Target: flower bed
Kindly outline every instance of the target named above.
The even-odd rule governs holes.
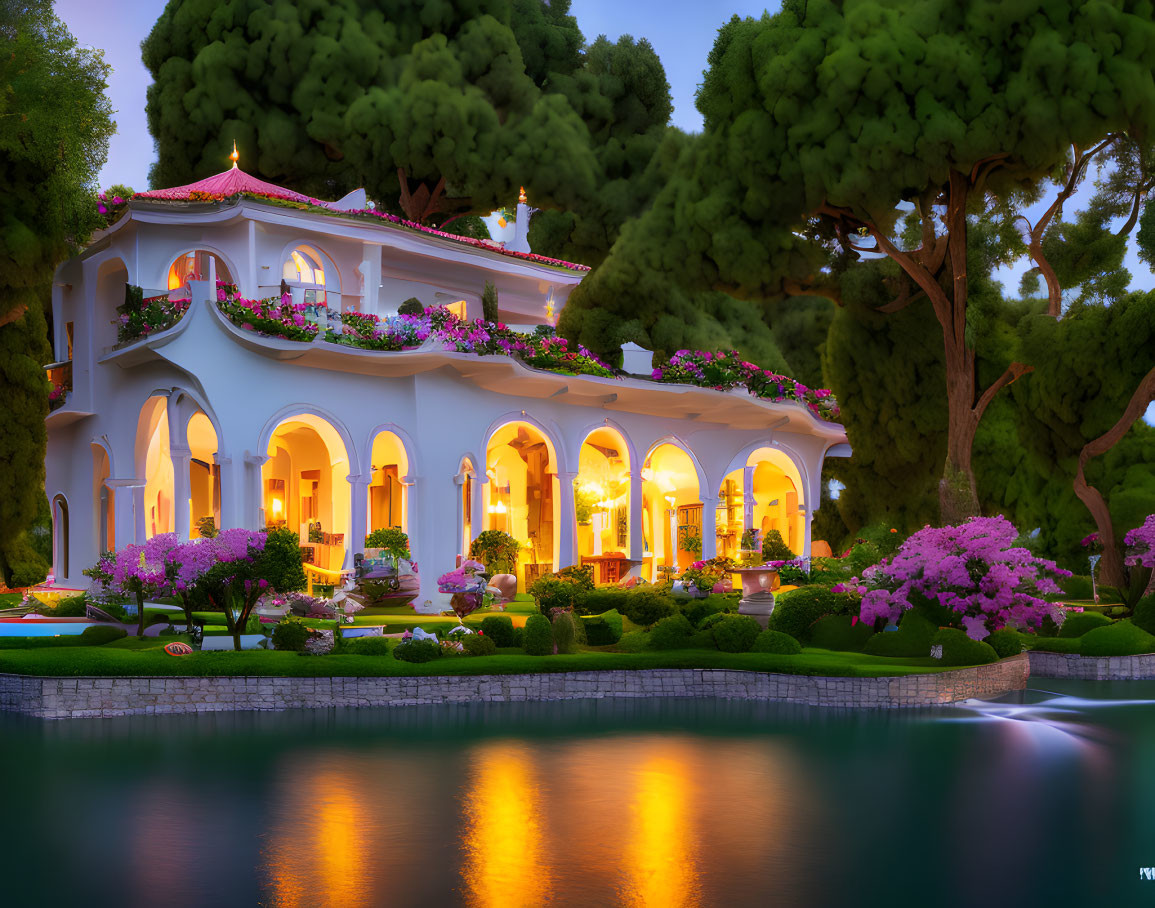
[[[171,327],[179,320],[188,309],[190,302],[189,298],[173,299],[167,294],[144,298],[142,289],[133,285],[126,285],[125,303],[117,308],[118,316],[118,344],[129,343]]]
[[[317,324],[306,320],[307,305],[303,304],[293,304],[289,294],[258,300],[251,300],[240,297],[236,286],[217,281],[217,303],[219,310],[242,329],[269,336],[281,337],[293,341],[310,342],[316,338],[319,329]]]
[[[651,377],[656,381],[694,385],[723,391],[742,386],[753,396],[774,401],[793,401],[803,404],[818,417],[836,421],[840,412],[837,402],[831,391],[824,389],[811,389],[794,379],[763,369],[752,363],[744,361],[737,351],[719,352],[679,350],[665,365],[654,369]]]

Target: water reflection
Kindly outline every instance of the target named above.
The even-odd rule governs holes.
[[[463,840],[466,862],[462,872],[462,882],[468,903],[479,908],[517,908],[548,902],[552,886],[551,872],[542,839],[543,806],[530,747],[521,742],[490,742],[470,750],[468,758],[473,765],[470,784],[465,797]]]
[[[695,827],[692,805],[697,795],[695,782],[686,763],[673,757],[654,754],[649,756],[632,772],[634,789],[631,809],[630,836],[624,853],[629,881],[623,893],[623,903],[634,908],[676,908],[697,903],[698,869],[695,859]]]

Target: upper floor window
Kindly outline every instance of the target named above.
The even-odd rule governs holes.
[[[178,257],[171,265],[168,274],[168,287],[169,292],[184,289],[191,280],[207,280],[209,276],[209,264],[211,259],[215,264],[215,272],[217,279],[232,284],[233,278],[228,268],[220,257],[213,253],[203,250],[193,250]]]
[[[307,304],[327,304],[326,290],[336,291],[340,288],[326,256],[314,247],[307,245],[299,245],[291,251],[283,265],[282,274],[283,281],[292,289],[295,302],[303,302]]]

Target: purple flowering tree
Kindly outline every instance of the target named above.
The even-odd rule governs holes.
[[[1054,578],[1071,575],[1051,561],[1033,555],[1028,549],[1014,545],[1019,533],[1004,516],[987,518],[973,518],[960,525],[937,528],[926,527],[908,538],[894,555],[865,570],[862,576],[835,587],[834,592],[855,591],[862,595],[860,619],[871,624],[882,618],[896,621],[904,612],[923,602],[949,610],[953,623],[964,628],[970,637],[979,641],[1001,627],[1038,628],[1046,616],[1061,621],[1061,610],[1041,597],[1061,592]]]
[[[1143,587],[1143,596],[1155,594],[1155,514],[1148,516],[1141,526],[1130,531],[1124,537],[1127,553],[1124,560],[1132,576],[1132,587]]]
[[[188,562],[184,581],[203,591],[215,608],[223,611],[228,629],[233,638],[235,650],[241,650],[240,637],[255,605],[271,585],[265,577],[264,553],[267,536],[264,532],[236,528],[223,531],[213,538],[196,540],[195,546],[209,550],[204,552],[198,550]],[[178,571],[178,582],[182,579]]]
[[[165,557],[167,552],[179,543],[178,535],[170,533],[155,536],[143,545],[130,544],[116,552],[105,554],[92,575],[112,591],[135,598],[138,611],[137,637],[143,638],[145,628],[144,599],[168,594],[169,587],[165,569]]]

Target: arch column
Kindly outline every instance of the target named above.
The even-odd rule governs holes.
[[[577,472],[560,471],[556,474],[559,485],[558,493],[559,503],[559,518],[557,540],[557,560],[555,564],[555,571],[578,563],[576,527],[576,516],[574,496],[574,482]]]
[[[743,469],[743,527],[745,532],[754,528],[754,509],[756,502],[753,491],[753,480],[755,467],[749,465]]]
[[[471,544],[484,529],[483,524],[485,520],[485,487],[489,482],[490,478],[487,473],[483,471],[479,473],[475,473],[472,492],[472,501]],[[462,555],[468,558],[468,551]]]
[[[643,483],[640,467],[634,467],[630,472],[629,503],[629,559],[637,563],[630,568],[630,573],[639,576],[644,553],[643,514]]]
[[[410,477],[416,480],[416,493],[420,499],[420,510],[431,516],[429,520],[415,521],[414,531],[411,535],[411,552],[419,567],[420,592],[415,605],[416,610],[436,612],[449,607],[449,595],[440,593],[437,587],[437,577],[454,569],[458,545],[445,520],[437,520],[436,516],[445,515],[454,507],[456,487],[451,467],[435,481],[425,477]]]
[[[801,505],[798,510],[803,519],[803,548],[801,555],[805,561],[808,568],[810,563],[812,546],[812,524],[813,512],[811,508]]]
[[[138,544],[143,544],[147,539],[147,518],[145,502],[145,483],[141,482],[140,484],[132,486],[132,497],[133,517],[132,521],[133,533],[133,541]]]
[[[348,475],[346,478],[349,484],[351,494],[349,529],[350,544],[346,548],[348,563],[347,567],[352,565],[354,555],[364,553],[365,543],[367,532],[367,498],[371,477],[363,475]]]
[[[238,469],[232,469],[230,459],[215,455],[216,463],[220,465],[221,481],[221,515],[222,527],[226,525],[226,509],[232,509],[237,513],[232,519],[238,521],[227,525],[258,529],[266,525],[262,513],[263,503],[262,468],[269,458],[266,454],[253,454],[246,451],[242,467]],[[230,464],[226,481],[226,464]]]
[[[464,486],[467,478],[472,478],[473,484],[471,491],[471,498],[476,499],[475,489],[478,484],[476,470],[463,468],[452,478],[457,489],[456,496],[458,500],[456,527],[457,532],[456,536],[457,540],[464,542],[465,531],[464,516],[464,510],[462,503],[464,492]],[[474,534],[472,528],[472,524],[477,522],[477,512],[475,502],[471,499],[470,506],[473,517],[471,525],[471,538]],[[469,554],[466,550],[460,553],[463,559]]]
[[[701,530],[702,546],[701,560],[709,560],[717,556],[716,517],[717,497],[700,496],[703,505]]]
[[[182,540],[190,539],[190,506],[191,488],[190,475],[191,451],[188,447],[174,446],[170,443],[170,457],[174,473],[173,501],[173,512],[174,530]]]
[[[255,520],[251,525],[245,506],[245,473],[247,469],[247,458],[240,460],[214,452],[214,462],[219,469],[221,487],[220,498],[220,529],[243,528],[256,528]]]

